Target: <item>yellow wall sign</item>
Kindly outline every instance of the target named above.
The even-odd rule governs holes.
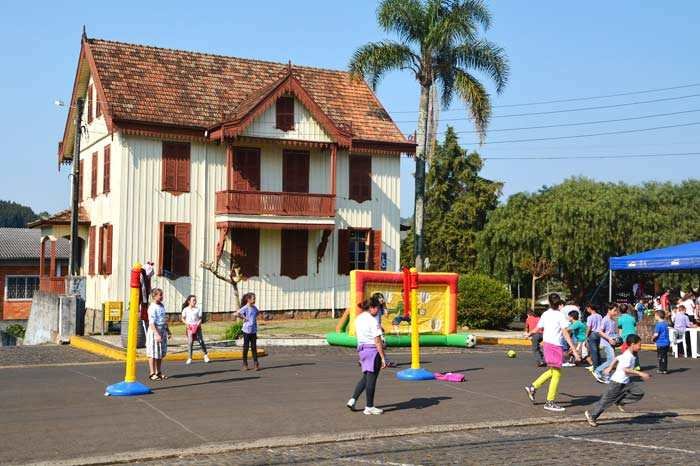
[[[121,322],[122,318],[123,310],[123,302],[119,301],[106,301],[103,305],[104,322]]]

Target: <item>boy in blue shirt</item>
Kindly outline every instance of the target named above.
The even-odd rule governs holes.
[[[668,354],[670,345],[669,328],[667,321],[665,319],[665,312],[662,310],[658,310],[655,314],[656,325],[652,339],[656,344],[657,348],[657,352],[658,366],[657,373],[662,374],[667,374]]]

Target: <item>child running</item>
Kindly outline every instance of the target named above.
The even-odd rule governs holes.
[[[626,343],[628,347],[626,351],[615,359],[611,365],[604,370],[607,377],[614,368],[615,370],[614,374],[610,377],[610,383],[603,395],[590,412],[585,410],[585,417],[591,427],[596,427],[599,416],[609,407],[614,404],[621,412],[625,412],[624,405],[634,403],[642,399],[644,393],[641,387],[636,383],[630,383],[630,375],[640,376],[643,381],[647,381],[652,377],[644,372],[634,369],[635,361],[638,353],[641,349],[641,338],[635,334],[627,335]]]
[[[583,346],[586,340],[586,325],[579,320],[579,312],[572,310],[568,312],[569,327],[568,327],[572,340],[579,355],[583,354],[582,353]],[[561,366],[566,367],[572,367],[576,366],[573,350],[569,349],[567,355],[567,361]]]
[[[194,340],[198,341],[204,355],[204,362],[208,364],[209,360],[207,349],[203,337],[201,323],[202,325],[202,313],[201,309],[197,307],[197,300],[195,295],[189,295],[182,306],[181,320],[186,326],[186,331],[188,346],[188,358],[185,363],[190,365],[192,361]]]
[[[245,320],[242,328],[244,341],[243,348],[243,363],[242,370],[246,371],[249,370],[247,359],[249,347],[251,348],[254,365],[254,370],[258,371],[260,367],[258,360],[257,349],[257,316],[260,310],[255,306],[256,298],[255,293],[247,293],[242,297],[241,308],[237,314]]]
[[[387,367],[384,351],[381,328],[377,322],[376,317],[382,304],[373,296],[370,300],[363,302],[360,306],[363,311],[355,320],[359,360],[362,372],[362,377],[357,384],[353,394],[345,406],[354,412],[357,399],[366,390],[366,406],[364,410],[364,415],[382,415],[383,410],[374,406],[374,398],[377,379],[381,369]]]
[[[615,353],[614,348],[621,343],[618,332],[616,319],[619,312],[617,304],[612,303],[608,305],[607,315],[602,319],[599,332],[600,338],[600,348],[605,352],[605,361],[595,368],[592,374],[599,383],[608,383],[608,378],[604,374],[604,370],[611,365],[615,358]]]
[[[152,302],[148,309],[148,319],[149,323],[146,338],[146,350],[150,374],[149,375],[149,380],[163,380],[169,378],[162,373],[161,368],[162,360],[167,353],[167,341],[170,334],[166,319],[166,312],[162,303],[163,299],[163,291],[159,288],[154,288],[151,293]]]
[[[561,370],[563,358],[562,340],[566,341],[572,350],[576,360],[580,360],[580,356],[572,340],[568,329],[569,323],[566,317],[561,311],[563,303],[558,294],[554,293],[549,295],[550,308],[542,314],[536,328],[543,328],[543,342],[544,358],[548,369],[530,385],[524,388],[529,398],[534,404],[536,391],[549,380],[549,385],[546,402],[544,406],[544,410],[560,412],[566,410],[555,402],[561,375]]]
[[[665,318],[665,312],[662,310],[658,310],[655,314],[656,325],[652,339],[656,344],[657,350],[657,356],[658,364],[657,373],[662,374],[668,374],[668,354],[670,346],[669,328],[668,323]]]
[[[601,363],[600,352],[600,346],[601,338],[599,332],[602,328],[602,318],[598,311],[598,307],[592,303],[587,306],[588,317],[586,321],[588,335],[587,338],[588,352],[590,361],[590,365],[588,368],[591,372]]]

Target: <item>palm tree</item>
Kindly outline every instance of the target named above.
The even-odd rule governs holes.
[[[375,89],[382,76],[393,70],[411,70],[420,85],[419,116],[418,126],[423,136],[423,142],[416,149],[414,231],[415,266],[420,271],[423,265],[423,223],[425,188],[425,167],[428,149],[427,138],[431,88],[434,84],[438,87],[443,107],[448,108],[455,94],[466,104],[482,142],[485,136],[491,113],[490,97],[485,87],[470,71],[485,73],[494,82],[497,93],[501,93],[508,79],[509,66],[503,49],[480,37],[480,30],[487,30],[491,22],[491,14],[481,0],[382,0],[378,6],[377,15],[379,25],[386,33],[396,33],[399,37],[398,41],[387,40],[369,43],[356,50],[349,64],[350,74],[363,78]]]

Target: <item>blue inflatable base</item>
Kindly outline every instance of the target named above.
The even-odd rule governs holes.
[[[410,368],[397,372],[397,377],[399,380],[408,381],[415,381],[434,380],[435,378],[434,374],[426,369],[420,368],[414,369]]]
[[[116,383],[107,387],[105,394],[105,396],[132,396],[143,395],[152,393],[151,389],[147,386],[139,382],[127,382],[123,381],[123,382]]]

